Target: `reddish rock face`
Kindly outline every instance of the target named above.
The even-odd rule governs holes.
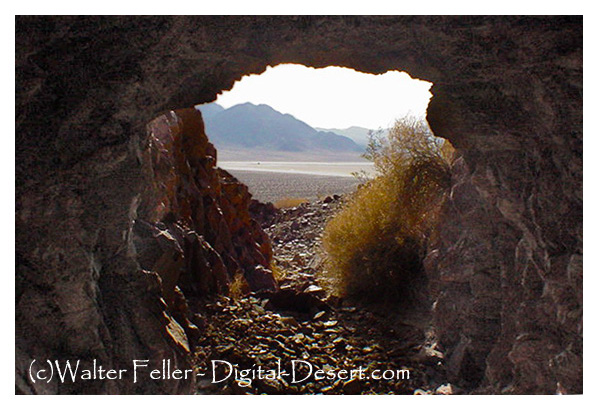
[[[251,196],[247,188],[228,173],[216,167],[216,151],[204,132],[204,126],[200,112],[194,109],[183,109],[170,112],[149,123],[149,143],[144,162],[153,181],[142,196],[137,223],[146,222],[154,226],[160,235],[173,240],[169,253],[181,257],[173,259],[172,265],[178,265],[172,270],[177,279],[168,279],[168,284],[179,284],[179,272],[183,275],[181,279],[187,289],[197,295],[226,292],[235,274],[242,274],[250,282],[257,267],[270,267],[272,252],[269,238],[249,215]],[[276,287],[271,274],[268,288]]]
[[[175,140],[155,141],[153,161],[148,155],[147,123],[165,111],[210,101],[244,74],[260,73],[269,65],[290,62],[319,67],[338,65],[373,73],[399,69],[435,84],[427,118],[434,133],[450,140],[463,159],[456,166],[453,188],[437,243],[432,245],[426,265],[436,300],[434,315],[436,330],[448,360],[448,370],[456,384],[490,392],[537,393],[582,392],[582,17],[551,17],[393,17],[28,17],[16,18],[16,384],[19,392],[69,392],[59,385],[33,386],[27,382],[25,370],[32,358],[96,357],[114,365],[127,358],[185,358],[183,345],[167,307],[161,301],[165,281],[147,267],[176,272],[177,264],[210,267],[207,283],[170,281],[186,292],[192,284],[201,284],[199,291],[222,290],[236,263],[268,257],[268,249],[247,248],[230,261],[225,252],[240,238],[253,238],[250,221],[235,213],[239,186],[227,186],[228,177],[208,172],[214,160],[210,146],[183,138],[176,144],[186,155],[160,159],[160,147],[174,148]],[[157,235],[165,261],[145,261],[134,222],[140,219],[171,234]],[[77,392],[180,392],[190,388],[177,384],[136,386],[114,383],[71,388]],[[199,182],[215,185],[220,180],[220,188],[212,192]],[[180,123],[170,114],[165,129]],[[198,130],[199,120],[191,119],[186,126]],[[167,300],[177,302],[177,288]],[[169,174],[173,166],[183,174]]]
[[[251,196],[246,187],[225,171],[216,168],[216,150],[208,140],[200,112],[194,109],[181,109],[162,115],[148,125],[149,143],[143,157],[147,175],[152,176],[141,198],[139,208],[140,212],[133,228],[133,242],[141,268],[158,273],[161,279],[163,296],[170,310],[188,334],[197,335],[197,330],[189,319],[185,297],[200,297],[215,293],[226,294],[234,277],[239,274],[245,279],[251,291],[276,289],[276,283],[269,268],[272,256],[271,241],[249,214]]]

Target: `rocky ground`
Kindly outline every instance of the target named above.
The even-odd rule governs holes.
[[[321,235],[326,222],[342,204],[342,198],[336,195],[317,202],[283,210],[255,206],[253,212],[271,238],[279,277],[279,290],[275,292],[250,294],[241,298],[218,297],[209,301],[196,302],[196,322],[202,324],[202,336],[196,348],[196,362],[198,369],[207,375],[198,381],[198,392],[226,394],[305,394],[312,393],[335,394],[391,393],[396,394],[449,394],[459,392],[457,387],[446,384],[443,368],[443,354],[438,351],[429,330],[427,314],[417,312],[398,314],[382,306],[365,306],[357,302],[345,301],[330,295],[320,286],[316,275],[321,266],[319,251]],[[253,378],[262,369],[265,376],[280,370],[280,378],[255,378],[250,385],[239,373],[220,383],[212,383],[212,360],[226,361],[247,372],[246,377]],[[215,373],[217,379],[224,378],[230,369],[222,363]]]
[[[250,192],[254,193],[256,199],[263,202],[275,202],[283,198],[305,198],[312,201],[323,198],[332,193],[348,193],[354,191],[358,183],[357,179],[350,176],[345,176],[300,174],[285,172],[259,171],[251,170],[238,170],[236,169],[229,172],[237,178],[249,188]]]

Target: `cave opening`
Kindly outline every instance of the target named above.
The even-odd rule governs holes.
[[[365,73],[347,67],[331,66],[316,68],[298,64],[280,64],[267,67],[263,73],[246,75],[236,82],[230,90],[219,93],[215,101],[194,106],[202,112],[206,133],[218,152],[218,166],[226,170],[247,186],[254,199],[264,203],[272,203],[281,216],[262,207],[255,214],[273,242],[277,271],[327,272],[319,258],[314,258],[315,248],[329,260],[332,255],[322,251],[323,235],[328,243],[335,243],[334,234],[326,235],[325,228],[330,220],[347,205],[358,189],[376,179],[393,179],[396,186],[401,179],[393,169],[410,168],[403,154],[415,155],[421,163],[417,174],[428,176],[436,171],[430,164],[429,154],[449,145],[444,139],[434,136],[426,121],[426,114],[432,83],[414,78],[404,71],[388,70],[380,74]],[[408,308],[422,304],[415,295],[426,294],[426,280],[422,273],[422,250],[412,236],[397,234],[390,242],[404,242],[383,259],[390,261],[386,268],[388,273],[379,274],[382,270],[375,266],[376,275],[348,274],[349,282],[357,282],[359,287],[351,293],[367,300],[385,288],[384,295]],[[405,231],[405,227],[376,227],[375,217],[361,218],[347,211],[343,217],[370,228],[360,231],[354,230],[353,236],[380,236],[381,231]],[[391,189],[382,187],[363,197],[387,195],[387,203],[396,202],[393,197],[424,196],[416,188]],[[384,204],[374,205],[385,218],[414,219],[409,213],[392,211],[395,207]],[[361,243],[341,252],[358,254],[360,259],[379,259],[380,255],[367,255],[361,250],[366,247],[381,248],[375,245]],[[323,280],[330,290],[348,287],[338,285],[340,278]],[[397,142],[404,139],[420,139],[430,144]],[[406,211],[414,201],[404,201],[402,206]],[[430,213],[430,210],[416,210],[411,213]],[[362,266],[362,270],[369,271],[374,267]],[[356,271],[343,266],[342,271]],[[393,191],[392,195],[376,191]],[[389,288],[396,290],[387,294]]]
[[[214,101],[163,114],[148,124],[149,146],[145,163],[155,182],[140,203],[140,217],[134,227],[136,248],[143,268],[160,274],[165,302],[195,347],[206,355],[204,347],[218,345],[236,335],[236,330],[207,330],[208,322],[245,321],[245,332],[267,339],[280,334],[328,336],[320,343],[313,341],[316,350],[333,343],[357,361],[361,353],[350,348],[355,342],[380,355],[404,337],[424,349],[434,350],[435,342],[430,331],[430,301],[423,261],[426,246],[422,215],[429,213],[412,198],[426,187],[418,182],[432,172],[426,162],[412,160],[413,147],[441,152],[444,140],[433,136],[425,119],[432,84],[413,79],[406,72],[392,71],[377,75],[334,66],[319,69],[293,64],[268,67],[263,74],[244,77]],[[415,146],[393,143],[406,134],[421,141]],[[256,311],[274,323],[266,332],[254,316]],[[256,360],[255,352],[248,347],[244,361]],[[424,201],[426,207],[437,206],[437,198]]]

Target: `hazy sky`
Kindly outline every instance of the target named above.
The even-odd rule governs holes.
[[[431,96],[429,90],[431,83],[412,79],[406,72],[390,71],[380,75],[366,74],[348,68],[334,67],[316,69],[294,64],[285,64],[269,68],[262,74],[246,76],[236,83],[231,91],[222,92],[215,101],[226,108],[241,103],[267,104],[281,112],[290,114],[314,127],[333,128],[345,128],[351,126],[359,126],[367,128],[389,127],[395,119],[410,113],[418,116],[424,115]]]

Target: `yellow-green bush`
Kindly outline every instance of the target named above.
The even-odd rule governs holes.
[[[323,237],[323,244],[326,255],[326,276],[323,280],[331,285],[338,295],[372,298],[406,298],[420,273],[422,256],[429,233],[436,223],[444,196],[450,184],[450,159],[453,150],[441,144],[442,140],[434,137],[425,122],[410,118],[399,119],[386,137],[372,138],[366,156],[374,161],[377,177],[361,186],[344,207],[327,225]]]

